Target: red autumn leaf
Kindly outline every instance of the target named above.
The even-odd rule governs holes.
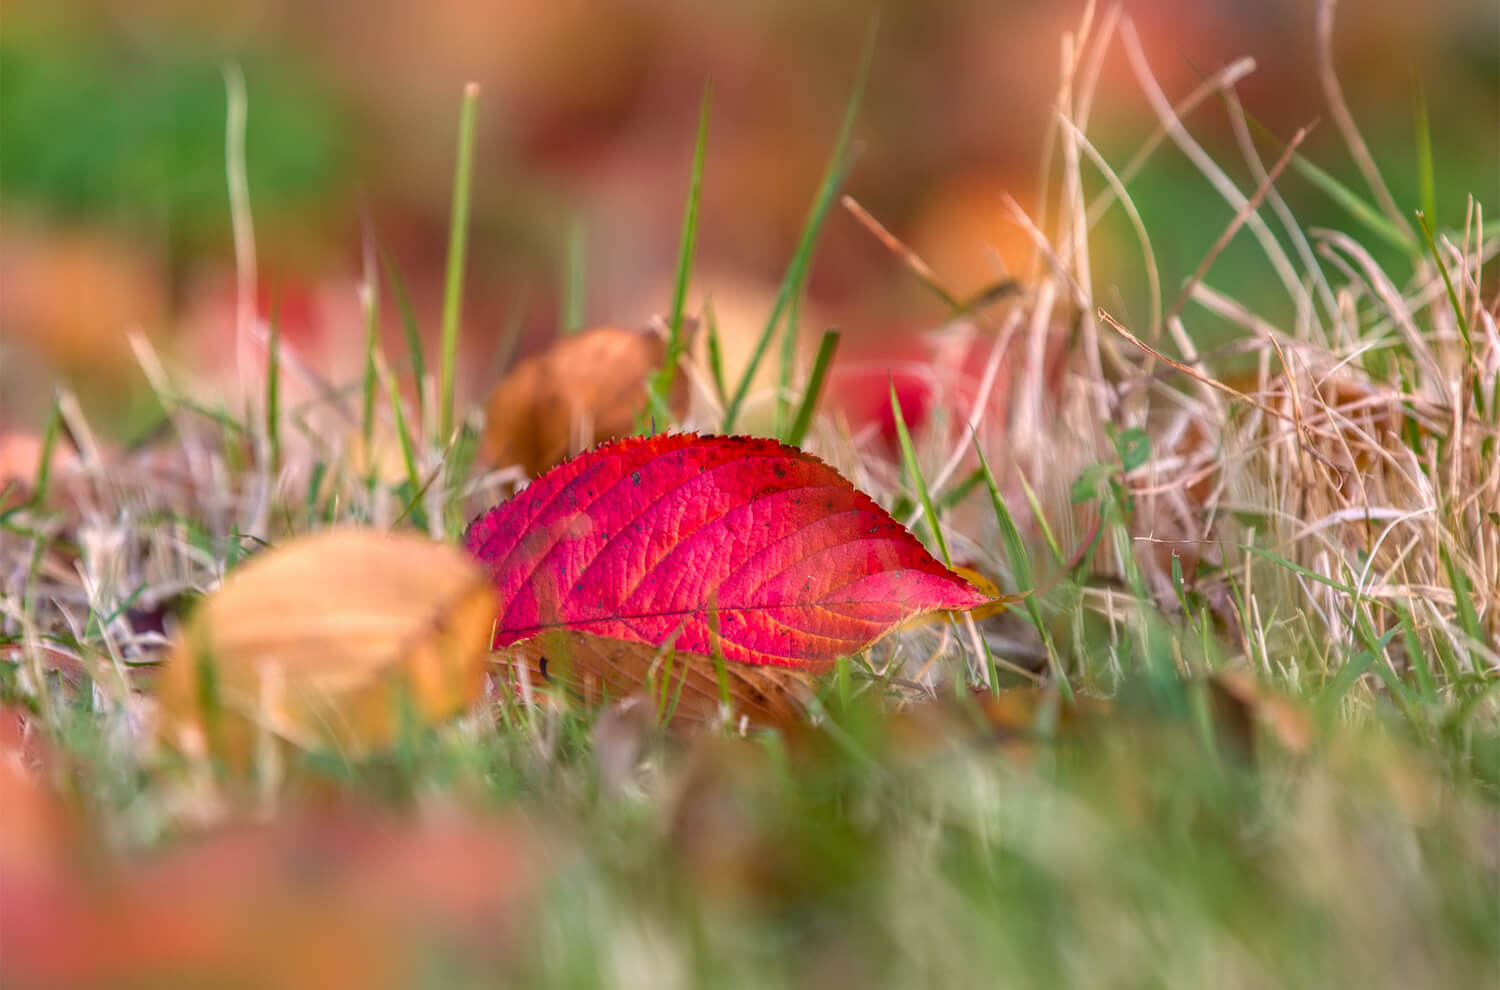
[[[465,536],[466,548],[491,570],[502,603],[492,642],[497,649],[557,627],[658,646],[670,641],[678,651],[749,663],[815,670],[867,647],[910,617],[938,609],[966,609],[994,601],[935,560],[909,532],[825,463],[800,450],[766,439],[686,434],[624,440],[603,445],[548,472],[512,499],[474,521]]]

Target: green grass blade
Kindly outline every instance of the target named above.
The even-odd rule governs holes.
[[[1413,253],[1417,246],[1408,234],[1384,216],[1378,209],[1331,175],[1309,161],[1299,153],[1293,153],[1290,163],[1304,178],[1343,208],[1357,221],[1383,240],[1407,254]],[[1246,114],[1245,119],[1259,136],[1277,147],[1280,152],[1287,144],[1251,115]]]
[[[328,465],[322,458],[315,459],[311,467],[305,491],[303,509],[304,515],[311,518],[315,515],[322,490],[323,483],[327,475]]]
[[[273,482],[280,472],[281,458],[280,371],[280,308],[279,299],[274,302],[270,316],[267,361],[265,414],[265,428],[267,436],[270,474]]]
[[[981,468],[977,468],[956,484],[952,486],[936,499],[935,506],[941,511],[946,511],[952,509],[960,503],[980,484],[984,481],[984,472]]]
[[[783,430],[790,414],[790,396],[796,373],[797,349],[800,333],[800,304],[801,296],[800,292],[790,298],[781,341],[778,382],[774,407],[774,433],[779,437],[783,436]]]
[[[399,525],[419,507],[431,487],[444,472],[443,464],[439,464],[421,484],[412,484],[413,493],[392,523],[392,527]]]
[[[1428,107],[1424,88],[1419,78],[1414,80],[1415,100],[1415,131],[1419,193],[1422,211],[1434,226],[1438,225],[1436,209],[1436,185],[1433,152]]]
[[[722,350],[722,344],[715,312],[711,297],[705,300],[705,317],[707,336],[707,357],[710,374],[716,389],[716,394],[722,403],[728,395],[724,374]]]
[[[408,480],[414,492],[422,487],[416,464],[415,453],[411,434],[408,425],[397,379],[393,372],[387,372],[387,385],[389,397],[396,423],[399,443]]]
[[[1018,471],[1017,476],[1022,486],[1023,491],[1044,540],[1058,565],[1063,567],[1068,562],[1059,542],[1046,518],[1039,499],[1023,472]]]
[[[1472,588],[1464,571],[1457,566],[1447,546],[1440,544],[1440,556],[1454,594],[1460,626],[1471,640],[1477,643],[1483,641],[1483,633],[1475,606]]]
[[[1425,733],[1429,730],[1428,722],[1410,688],[1398,675],[1393,665],[1386,656],[1386,651],[1394,637],[1399,633],[1399,626],[1394,626],[1383,635],[1377,635],[1365,609],[1359,608],[1357,600],[1354,612],[1354,624],[1356,633],[1368,652],[1377,658],[1372,669],[1385,686],[1392,700],[1413,729]]]
[[[418,322],[403,278],[393,260],[383,249],[378,249],[382,264],[395,296],[408,349],[409,359],[415,382],[417,405],[418,410],[425,408],[425,386],[427,371],[424,347]]]
[[[36,506],[43,505],[49,491],[52,465],[59,432],[61,425],[61,395],[55,395],[49,412],[35,474],[35,483],[31,503]]]
[[[1352,586],[1315,572],[1273,552],[1249,544],[1238,544],[1239,549],[1276,564],[1308,579],[1339,591],[1353,598],[1361,597],[1358,591]]]
[[[481,436],[473,420],[467,418],[455,431],[454,440],[443,461],[445,489],[443,506],[445,530],[454,541],[459,538],[466,523],[460,498],[465,480],[470,477],[478,453]]]
[[[823,334],[807,386],[795,419],[785,441],[793,446],[800,446],[805,438],[816,410],[827,375],[837,350],[841,335],[837,329],[829,329]]]
[[[1318,698],[1319,708],[1331,715],[1338,704],[1364,673],[1376,664],[1376,655],[1366,649],[1362,649],[1341,665]]]
[[[951,558],[939,520],[934,511],[925,479],[921,471],[893,382],[889,386],[891,405],[898,434],[905,470],[915,489],[944,563],[951,566]]]
[[[773,336],[792,298],[800,293],[811,265],[811,257],[827,214],[848,171],[848,152],[854,125],[861,106],[875,47],[876,25],[872,24],[866,39],[852,95],[847,106],[836,143],[811,211],[761,334],[757,340],[749,361],[726,407],[722,428],[725,433],[732,432],[752,382]]]
[[[1016,585],[1017,592],[1026,594],[1023,606],[1042,639],[1055,680],[1064,696],[1071,702],[1073,698],[1072,688],[1064,671],[1035,595],[1029,593],[1036,589],[1028,553],[1018,528],[1001,492],[975,435],[971,434],[974,448],[979,460],[981,476],[988,490],[1006,554]]]
[[[1469,328],[1447,267],[1438,251],[1428,218],[1420,212],[1416,214],[1418,223],[1431,255],[1441,274],[1456,321],[1459,330],[1465,345],[1466,354],[1472,359],[1473,346]]]
[[[461,108],[451,216],[441,328],[442,342],[439,388],[439,444],[446,445],[452,429],[454,414],[454,389],[472,183],[475,123],[479,86],[472,82],[466,86]]]
[[[1416,247],[1407,236],[1374,207],[1332,176],[1299,155],[1295,155],[1290,162],[1309,182],[1322,191],[1374,234],[1392,246],[1409,254]]]
[[[1409,609],[1397,605],[1396,612],[1404,648],[1410,665],[1416,677],[1419,695],[1424,704],[1434,709],[1439,703],[1432,667],[1421,642]]]
[[[569,226],[566,249],[566,275],[564,282],[562,309],[564,316],[562,329],[563,333],[573,333],[585,328],[587,320],[586,277],[587,253],[586,226],[582,217],[577,217]]]
[[[684,346],[683,335],[684,312],[694,259],[701,197],[701,189],[712,95],[710,86],[703,94],[690,178],[688,200],[684,213],[675,283],[669,321],[669,333],[663,365],[653,377],[649,389],[655,400],[651,406],[666,408]]]

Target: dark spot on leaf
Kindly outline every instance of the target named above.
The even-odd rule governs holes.
[[[633,485],[638,486],[641,484],[641,473],[638,469],[632,472],[631,478]]]

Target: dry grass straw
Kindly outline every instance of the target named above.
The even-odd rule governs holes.
[[[1282,147],[1273,165],[1262,160],[1233,87],[1256,67],[1249,59],[1228,64],[1174,106],[1155,81],[1132,23],[1115,5],[1100,12],[1090,4],[1077,32],[1062,39],[1063,71],[1045,173],[1057,182],[1033,216],[1011,201],[1012,218],[1032,236],[1037,261],[1021,301],[958,316],[940,335],[992,341],[1010,382],[1008,408],[985,408],[994,373],[987,367],[979,402],[953,401],[1037,538],[1040,519],[1026,508],[1030,494],[1063,545],[1080,539],[1096,506],[1071,504],[1069,488],[1089,466],[1116,458],[1111,432],[1141,428],[1150,438],[1150,457],[1123,478],[1136,506],[1128,527],[1105,540],[1079,598],[1082,609],[1117,623],[1140,618],[1139,604],[1177,613],[1182,590],[1199,593],[1245,659],[1291,679],[1326,678],[1358,646],[1378,647],[1376,662],[1400,677],[1414,664],[1448,663],[1446,680],[1500,673],[1500,412],[1494,407],[1500,363],[1495,310],[1480,297],[1482,268],[1500,248],[1500,239],[1484,235],[1481,207],[1472,201],[1461,235],[1438,237],[1435,255],[1414,257],[1414,275],[1397,283],[1352,235],[1301,228],[1275,186],[1306,130]],[[1166,309],[1148,232],[1129,197],[1128,184],[1165,140],[1192,161],[1235,214],[1219,239]],[[1121,49],[1160,123],[1125,166],[1115,171],[1086,137],[1103,59]],[[1089,235],[1113,205],[1123,209],[1137,238],[1151,311],[1146,326],[1126,328],[1099,306],[1109,287],[1092,284]],[[1276,325],[1210,285],[1219,252],[1236,236],[1255,239],[1297,314],[1292,325]],[[1203,105],[1226,109],[1254,188],[1241,188],[1192,136],[1186,117]],[[1256,374],[1227,381],[1196,351],[1190,326],[1207,313],[1244,330],[1230,356],[1256,355]],[[1338,122],[1392,225],[1410,231],[1378,177],[1329,66],[1321,73]],[[949,543],[1003,571],[994,528],[961,505],[948,515]],[[923,261],[851,200],[845,207],[943,300],[954,300]],[[930,485],[937,499],[964,459],[964,445],[935,451],[931,434],[921,460],[938,473]],[[859,467],[867,484],[899,484],[899,469],[883,471],[864,458]],[[1319,17],[1326,59],[1330,3]],[[1061,382],[1050,363],[1065,341]],[[1132,584],[1151,600],[1130,605]]]

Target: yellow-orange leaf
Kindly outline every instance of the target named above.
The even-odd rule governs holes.
[[[302,747],[325,747],[354,754],[391,744],[407,718],[438,721],[468,708],[480,692],[496,599],[487,575],[460,551],[416,535],[345,529],[304,537],[261,555],[233,572],[222,587],[197,608],[168,655],[158,687],[164,739],[187,752],[211,750],[235,765],[245,765],[263,733]]]

